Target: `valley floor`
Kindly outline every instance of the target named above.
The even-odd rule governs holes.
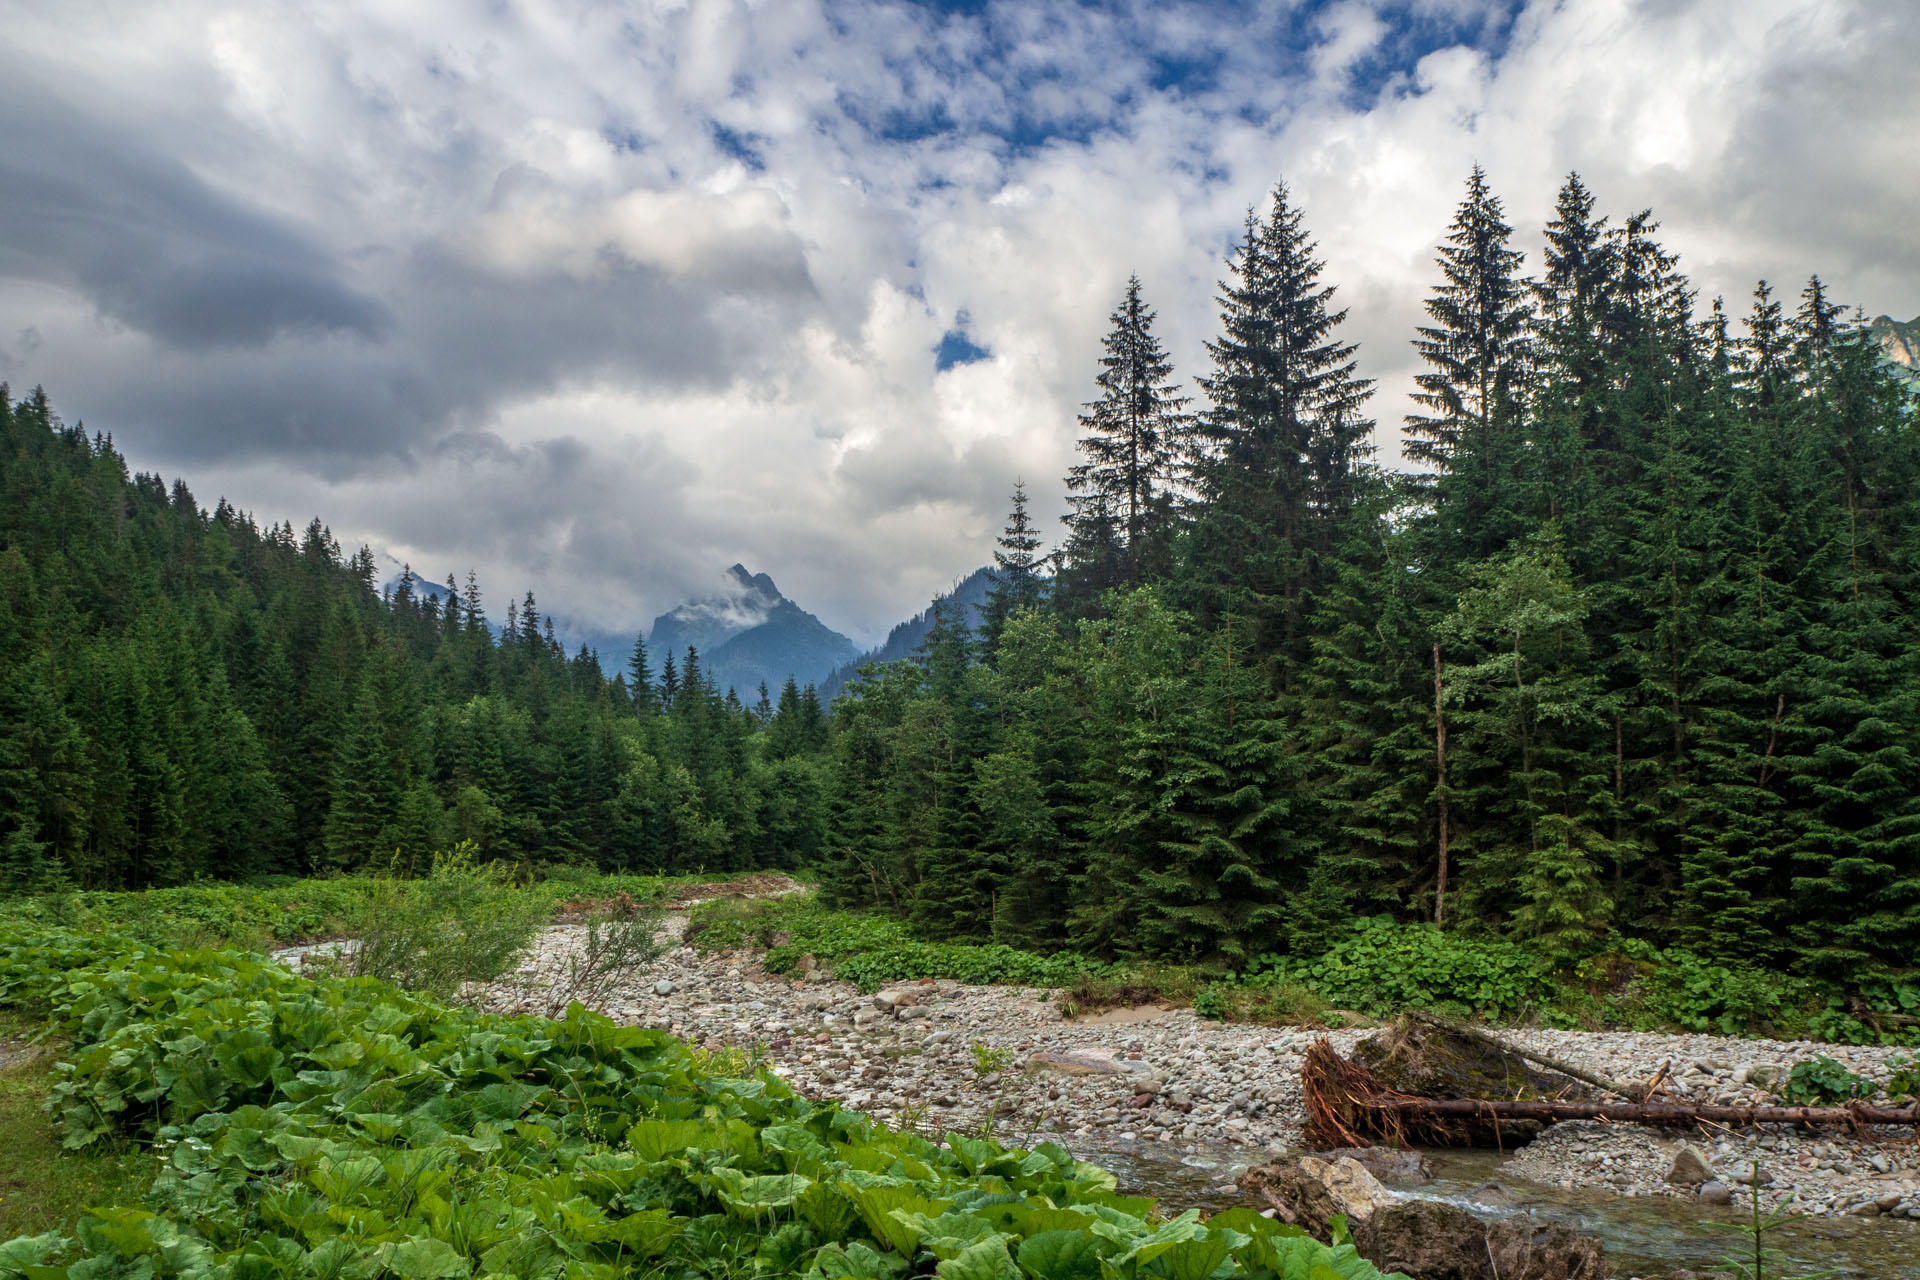
[[[1064,1017],[1058,992],[928,980],[865,996],[847,983],[767,974],[753,952],[706,954],[678,945],[616,988],[601,1009],[620,1021],[664,1028],[694,1043],[766,1049],[767,1065],[811,1096],[832,1098],[889,1121],[935,1131],[981,1132],[1015,1144],[1052,1138],[1082,1151],[1137,1144],[1178,1153],[1237,1153],[1249,1165],[1298,1149],[1301,1125],[1300,1055],[1321,1034],[1344,1054],[1364,1033],[1236,1025],[1204,1020],[1185,1009],[1143,1007],[1080,1020]],[[1759,1161],[1765,1208],[1793,1200],[1798,1213],[1920,1219],[1920,1151],[1910,1130],[1879,1141],[1849,1133],[1771,1130],[1693,1139],[1727,1187]],[[1516,1030],[1508,1038],[1616,1078],[1645,1080],[1669,1063],[1676,1095],[1697,1101],[1755,1102],[1765,1097],[1748,1079],[1823,1053],[1841,1059],[1853,1070],[1884,1081],[1897,1050],[1668,1034]],[[1630,1125],[1560,1124],[1503,1167],[1502,1175],[1553,1187],[1603,1187],[1624,1196],[1694,1197],[1696,1189],[1667,1181],[1679,1135]],[[536,952],[516,976],[485,993],[485,1002],[500,1010],[537,1007],[582,930],[561,925],[544,931]],[[1920,1222],[1898,1221],[1887,1229],[1913,1232],[1920,1253]]]

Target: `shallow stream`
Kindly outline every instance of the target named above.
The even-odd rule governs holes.
[[[1662,1277],[1677,1269],[1709,1270],[1737,1248],[1751,1252],[1751,1236],[1737,1229],[1750,1220],[1750,1210],[1711,1207],[1680,1199],[1620,1196],[1595,1189],[1564,1190],[1508,1176],[1501,1171],[1507,1157],[1491,1151],[1432,1150],[1425,1153],[1436,1177],[1426,1184],[1388,1184],[1398,1194],[1450,1202],[1488,1218],[1529,1210],[1603,1241],[1614,1276]],[[1838,1280],[1920,1280],[1920,1223],[1884,1218],[1811,1218],[1792,1221],[1768,1233],[1767,1245],[1779,1253],[1780,1266],[1765,1274],[1788,1277],[1829,1268]],[[1249,1196],[1222,1191],[1250,1159],[1246,1147],[1185,1148],[1166,1144],[1080,1141],[1074,1154],[1115,1171],[1126,1194],[1158,1196],[1168,1210],[1197,1206],[1210,1209],[1253,1203]]]

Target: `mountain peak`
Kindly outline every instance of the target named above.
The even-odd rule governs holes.
[[[741,563],[735,562],[727,572],[734,582],[745,590],[778,600],[784,598],[770,576],[764,573],[756,574],[750,573]]]
[[[790,675],[804,685],[821,680],[856,652],[854,644],[785,597],[768,574],[752,572],[737,562],[727,569],[716,596],[684,603],[656,618],[647,639],[658,663],[671,653],[678,662],[688,646],[698,650],[709,677],[722,689],[730,687],[749,698],[761,682],[776,691]]]

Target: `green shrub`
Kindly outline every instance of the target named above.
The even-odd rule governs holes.
[[[1810,1106],[1834,1106],[1872,1095],[1875,1090],[1872,1081],[1849,1070],[1836,1060],[1823,1056],[1818,1056],[1813,1059],[1795,1064],[1790,1071],[1783,1095],[1788,1104]]]
[[[773,972],[789,972],[802,954],[811,954],[823,964],[867,950],[909,942],[912,937],[901,922],[874,914],[847,912],[822,907],[809,895],[793,895],[781,898],[753,900],[721,900],[699,905],[690,914],[689,937],[696,948],[709,952],[754,947],[769,949],[765,964]]]
[[[1503,1021],[1552,1000],[1556,987],[1552,970],[1529,949],[1516,943],[1446,932],[1429,925],[1400,923],[1379,915],[1334,938],[1326,952],[1312,957],[1266,956],[1246,978],[1246,986],[1278,988],[1289,983],[1303,985],[1328,1003],[1372,1015],[1387,1015],[1405,1008],[1424,1008]]]
[[[1920,1056],[1895,1057],[1889,1062],[1890,1076],[1885,1092],[1895,1101],[1920,1099]]]
[[[500,863],[474,861],[472,845],[463,844],[450,853],[436,854],[429,875],[421,880],[388,879],[375,882],[353,924],[354,945],[342,956],[341,967],[350,976],[379,978],[442,999],[452,998],[466,983],[492,981],[509,970],[551,916],[551,904],[518,890],[511,883],[509,870]]]
[[[984,1076],[1004,1070],[1011,1066],[1015,1056],[1012,1050],[1004,1047],[990,1046],[981,1041],[974,1041],[970,1046],[977,1075]]]

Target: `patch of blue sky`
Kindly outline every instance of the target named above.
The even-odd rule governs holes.
[[[619,122],[609,121],[600,126],[600,136],[619,153],[637,154],[645,150],[649,144],[647,139],[633,127]]]
[[[936,370],[942,372],[957,366],[984,361],[992,358],[991,351],[973,341],[964,330],[964,319],[957,319],[958,327],[946,331],[934,349]]]
[[[758,140],[756,135],[739,131],[714,120],[708,120],[708,129],[716,147],[720,152],[739,161],[750,170],[757,172],[765,171],[766,166],[765,159],[755,144]]]
[[[1388,87],[1409,82],[1421,59],[1438,50],[1460,46],[1475,48],[1497,60],[1508,47],[1520,6],[1519,0],[1494,0],[1481,8],[1462,7],[1454,11],[1407,3],[1386,6],[1380,14],[1388,30],[1375,47],[1352,64],[1344,97],[1347,107],[1363,110],[1374,104]],[[1303,19],[1328,6],[1325,0],[1319,0],[1302,11]]]
[[[1213,96],[1251,77],[1274,84],[1310,76],[1314,49],[1328,38],[1327,24],[1349,0],[1309,0],[1251,21],[1240,0],[1199,0],[1147,13],[1118,6],[1090,5],[1092,11],[1114,19],[1101,28],[1112,43],[1104,49],[1054,45],[1040,58],[1022,38],[1037,29],[1061,30],[1043,17],[1037,27],[1012,20],[1003,6],[972,0],[909,0],[914,8],[939,15],[941,24],[965,24],[972,38],[923,47],[913,65],[896,67],[902,84],[914,86],[906,103],[867,104],[843,95],[839,105],[845,116],[876,142],[913,143],[948,135],[997,138],[1012,155],[1026,155],[1052,144],[1084,145],[1104,132],[1123,131],[1140,102],[1157,94],[1186,98]],[[1494,0],[1439,7],[1423,0],[1389,0],[1374,11],[1384,28],[1377,42],[1350,65],[1342,95],[1349,106],[1363,110],[1396,84],[1405,83],[1423,57],[1439,49],[1465,44],[1499,58],[1510,40],[1522,0]],[[1081,84],[1093,65],[1109,71],[1129,63],[1138,66],[1137,79],[1113,84],[1110,97],[1094,107],[1084,96],[1043,93],[1048,86]],[[1216,102],[1211,107],[1263,127],[1271,123],[1270,101]],[[1155,24],[1171,20],[1178,33],[1172,40]],[[1073,105],[1043,107],[1042,100]]]

